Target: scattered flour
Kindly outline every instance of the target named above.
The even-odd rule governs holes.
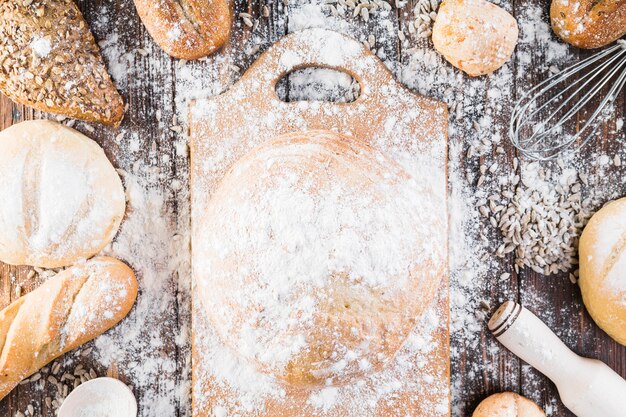
[[[31,48],[36,55],[40,58],[44,58],[48,56],[52,50],[52,45],[49,39],[43,38],[36,38],[30,43]]]

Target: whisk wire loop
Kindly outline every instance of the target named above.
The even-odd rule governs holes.
[[[585,59],[538,84],[522,96],[512,112],[509,133],[512,143],[524,156],[537,160],[548,160],[556,158],[559,154],[568,149],[578,149],[586,144],[596,133],[626,82],[626,41],[620,40],[617,44]],[[590,103],[605,90],[612,81],[607,93],[589,117],[584,115]],[[576,119],[576,132],[568,135],[563,131]],[[579,145],[574,144],[580,140]]]

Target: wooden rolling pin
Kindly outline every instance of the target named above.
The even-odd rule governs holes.
[[[532,313],[513,301],[507,301],[498,309],[489,322],[488,326],[493,335],[508,349],[552,380],[555,384],[564,405],[578,417],[626,417],[626,381],[604,363],[598,360],[580,357],[565,346],[559,338],[539,319]]]

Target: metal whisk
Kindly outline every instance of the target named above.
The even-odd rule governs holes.
[[[537,160],[549,160],[555,158],[567,149],[579,149],[591,139],[599,127],[613,111],[613,105],[619,93],[626,82],[626,40],[619,40],[616,44],[552,76],[527,92],[517,103],[512,114],[509,133],[512,143],[526,157]],[[586,106],[605,91],[606,95],[592,113]]]

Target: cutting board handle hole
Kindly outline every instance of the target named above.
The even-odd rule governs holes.
[[[360,95],[361,87],[357,80],[347,73],[339,70],[319,67],[309,67],[301,69],[295,70],[282,77],[276,84],[276,93],[280,100],[286,102],[311,101],[322,101],[338,103],[350,103],[356,101]]]

